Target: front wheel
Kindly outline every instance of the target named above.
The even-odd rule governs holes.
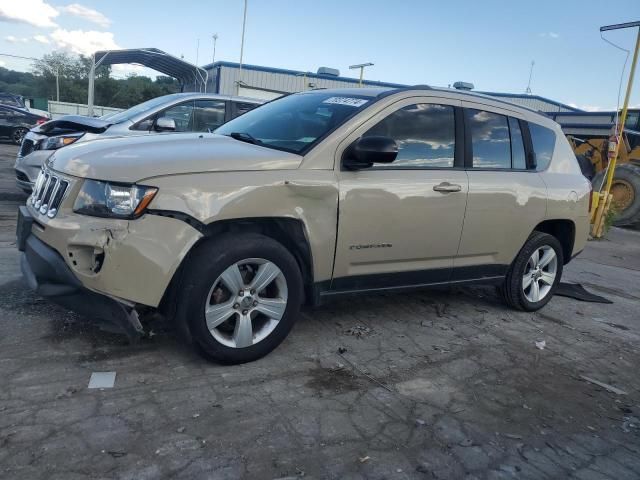
[[[298,315],[302,297],[302,278],[296,260],[284,246],[269,237],[255,234],[228,235],[201,244],[186,266],[186,280],[179,300],[186,303],[184,311],[191,336],[199,352],[209,359],[228,364],[237,364],[253,361],[269,353],[281,343],[290,331]]]
[[[28,132],[27,128],[26,128],[21,127],[14,129],[11,135],[11,138],[14,144],[19,145],[21,145],[24,137]]]
[[[512,264],[502,287],[502,294],[507,304],[516,309],[527,311],[534,311],[543,307],[553,296],[561,277],[564,263],[562,247],[556,238],[548,234],[536,231],[530,236]]]

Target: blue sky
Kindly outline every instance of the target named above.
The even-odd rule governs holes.
[[[589,109],[615,108],[619,78],[625,55],[602,41],[598,30],[600,25],[640,20],[640,1],[624,0],[615,3],[600,1],[472,1],[444,2],[409,0],[392,2],[379,0],[249,0],[244,57],[245,63],[311,71],[323,66],[338,68],[343,75],[356,75],[348,70],[350,64],[373,62],[374,66],[366,70],[366,78],[400,83],[445,86],[459,80],[472,82],[478,90],[522,93],[526,88],[531,60],[535,61],[531,93]],[[89,52],[99,48],[156,47],[195,63],[197,42],[200,38],[199,64],[209,63],[212,55],[212,33],[219,34],[216,60],[239,61],[243,0],[171,1],[113,1],[71,0],[67,3],[51,0],[0,0],[0,53],[37,57],[49,51],[62,48],[78,52]],[[607,37],[631,50],[635,40],[635,31],[608,32]],[[0,56],[6,68],[29,69],[28,63]],[[640,105],[640,77],[632,95],[632,104]],[[124,75],[127,71],[119,70],[114,75]]]

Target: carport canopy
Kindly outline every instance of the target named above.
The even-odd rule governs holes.
[[[101,65],[126,64],[138,64],[152,69],[177,79],[180,83],[182,91],[185,85],[193,83],[195,91],[206,91],[208,72],[204,69],[155,48],[142,48],[138,49],[110,50],[94,52],[93,61],[89,77],[88,102],[88,115],[93,116],[95,73],[95,68]]]

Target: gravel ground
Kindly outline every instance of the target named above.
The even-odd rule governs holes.
[[[289,337],[272,355],[251,364],[231,367],[206,363],[179,343],[160,320],[149,325],[156,335],[136,345],[32,294],[21,279],[14,236],[16,207],[27,198],[15,187],[12,166],[16,147],[0,143],[0,479],[40,479],[272,478],[480,479],[640,479],[640,285],[640,232],[613,229],[606,240],[589,243],[587,250],[565,269],[565,280],[579,282],[593,292],[614,300],[612,305],[585,303],[557,296],[542,311],[532,314],[511,311],[500,303],[493,289],[480,287],[348,298],[304,313]],[[117,372],[114,389],[87,389],[92,372]],[[583,379],[583,375],[625,391],[617,394]],[[542,351],[535,343],[545,340]]]

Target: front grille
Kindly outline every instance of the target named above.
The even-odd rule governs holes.
[[[48,171],[42,170],[38,176],[33,191],[31,198],[31,203],[41,214],[45,214],[50,218],[55,217],[59,207],[69,186],[69,182],[60,178],[56,175]]]
[[[34,147],[35,145],[34,141],[25,138],[22,142],[21,147],[19,151],[18,156],[23,157],[28,155],[34,151]]]

